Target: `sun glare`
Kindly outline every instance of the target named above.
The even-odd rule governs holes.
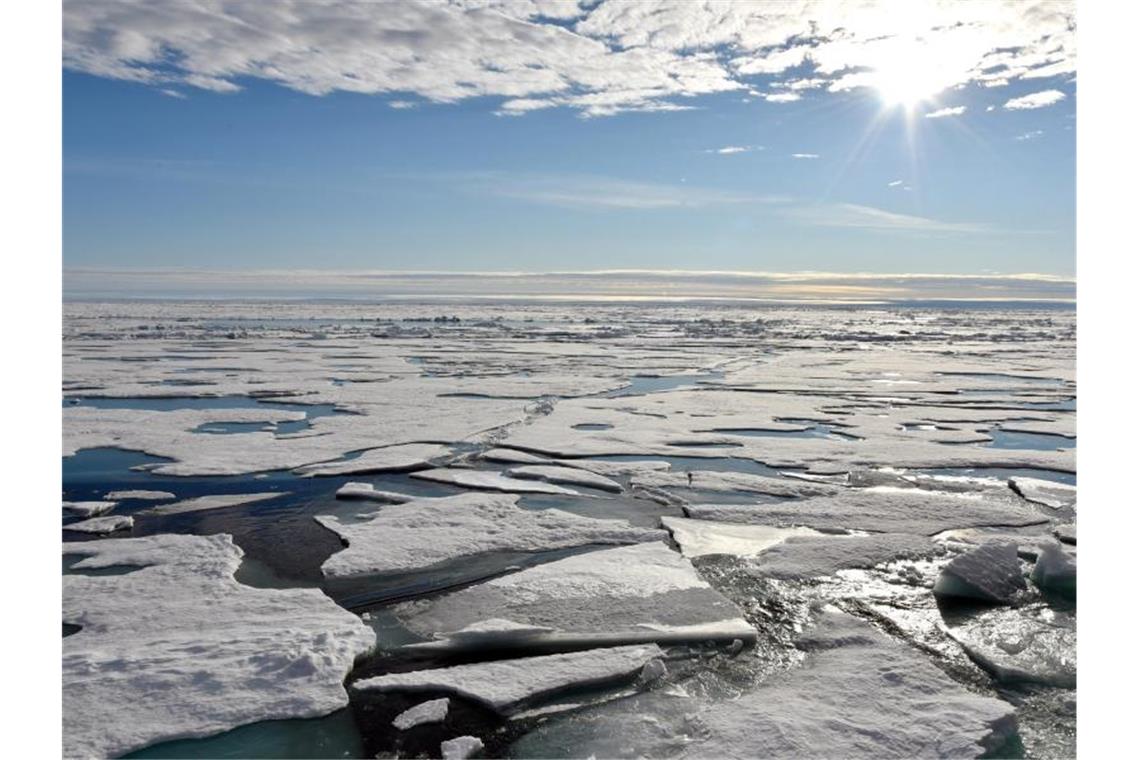
[[[874,86],[885,106],[899,106],[909,111],[921,102],[930,100],[945,88],[946,84],[939,66],[934,62],[935,51],[923,50],[923,46],[916,42],[894,46],[888,55],[884,55],[873,75]]]

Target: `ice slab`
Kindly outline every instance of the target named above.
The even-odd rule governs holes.
[[[1025,581],[1016,544],[1005,542],[991,542],[956,557],[943,568],[934,587],[934,593],[941,596],[967,598],[1002,604],[1011,604],[1025,588]]]
[[[135,489],[137,490],[129,490],[115,491],[105,494],[103,498],[111,501],[126,500],[130,499],[135,500],[147,500],[156,501],[167,500],[176,498],[175,494],[167,491],[149,490]]]
[[[509,464],[548,464],[553,461],[549,458],[514,449],[502,448],[493,448],[482,453],[481,458],[487,461]]]
[[[347,482],[336,491],[335,498],[345,500],[360,500],[373,501],[388,504],[399,504],[411,501],[414,497],[394,492],[378,490],[370,483],[356,482]]]
[[[493,579],[444,596],[399,604],[392,610],[410,630],[424,636],[438,636],[438,641],[411,646],[426,649],[468,649],[494,646],[509,647],[611,646],[616,644],[740,639],[748,643],[756,639],[756,631],[744,620],[736,606],[707,583],[686,559],[658,541],[580,554]],[[504,627],[497,635],[473,640],[463,632],[490,619],[511,621],[519,630]],[[549,628],[549,632],[534,631],[535,627]]]
[[[451,468],[438,468],[412,473],[411,477],[465,487],[511,493],[540,493],[566,495],[578,495],[577,491],[541,481],[513,478],[498,472]]]
[[[450,497],[417,499],[381,510],[366,520],[343,520],[335,516],[317,516],[316,520],[349,543],[346,549],[331,556],[322,566],[325,576],[334,577],[415,570],[469,555],[499,550],[540,551],[592,544],[619,544],[661,540],[665,535],[663,530],[635,527],[623,521],[587,518],[556,509],[528,510],[517,506],[518,496],[495,494],[467,493]]]
[[[367,450],[358,457],[351,459],[307,465],[296,469],[297,473],[304,476],[327,476],[406,471],[419,467],[428,465],[431,461],[450,455],[450,449],[445,446],[434,444],[407,444]]]
[[[443,760],[467,760],[483,749],[483,742],[477,737],[467,735],[444,741],[440,745],[440,752]]]
[[[1055,592],[1067,597],[1075,599],[1077,594],[1077,564],[1074,556],[1063,549],[1058,542],[1050,542],[1042,546],[1031,573],[1031,579],[1036,586],[1043,590]]]
[[[423,724],[443,722],[448,713],[450,702],[448,698],[442,698],[423,702],[398,714],[392,721],[392,725],[399,730],[406,730]]]
[[[1075,616],[1056,612],[1044,605],[1037,604],[1016,609],[998,608],[974,615],[964,622],[945,629],[978,665],[991,673],[997,680],[1008,683],[1031,682],[1066,688],[1075,688],[1077,679],[1077,640]]]
[[[393,673],[357,681],[351,684],[352,688],[366,690],[426,692],[449,692],[481,704],[503,715],[510,715],[528,702],[568,688],[600,685],[637,674],[647,662],[663,655],[662,649],[653,644],[640,644],[567,653],[477,663],[402,673]]]
[[[84,501],[74,502],[64,501],[62,504],[62,509],[73,514],[86,517],[93,517],[107,513],[114,509],[117,503],[113,501]]]
[[[64,755],[68,757],[114,757],[163,740],[207,736],[255,721],[322,716],[348,704],[342,682],[358,655],[369,652],[376,635],[362,622],[316,589],[257,589],[240,584],[233,576],[243,556],[228,534],[204,536],[161,534],[139,538],[111,539],[64,545],[64,554],[84,556],[72,569],[77,571],[127,565],[141,568],[121,575],[66,574],[63,578],[63,621],[82,628],[63,640]]]
[[[208,495],[153,507],[147,510],[147,514],[164,515],[170,515],[224,508],[263,501],[288,495],[287,492],[264,492],[260,493],[226,494]]]
[[[1064,543],[1073,545],[1077,545],[1077,529],[1076,524],[1069,524],[1059,525],[1054,528],[1053,533],[1057,539]]]
[[[548,465],[525,465],[512,468],[508,470],[509,475],[519,478],[534,479],[556,484],[588,487],[611,492],[619,493],[623,490],[621,484],[603,475],[593,473],[585,470],[568,467]]]
[[[1076,487],[1069,485],[1035,478],[1021,477],[1011,477],[1008,482],[1010,487],[1017,493],[1027,500],[1055,509],[1075,507],[1076,503]]]
[[[875,534],[867,536],[843,536],[837,535],[795,536],[767,550],[749,563],[750,570],[759,574],[780,578],[809,578],[830,575],[845,569],[866,568],[901,559],[921,559],[943,552],[942,548],[926,537],[907,534]]]
[[[803,497],[836,493],[836,487],[799,480],[786,480],[748,473],[721,471],[696,470],[689,472],[657,471],[637,473],[631,480],[631,486],[672,489],[688,488],[707,491],[726,491],[754,493],[780,497]]]
[[[915,488],[842,488],[833,495],[794,501],[745,505],[737,504],[702,504],[686,505],[685,510],[689,517],[730,522],[784,526],[799,525],[819,529],[845,529],[923,535],[930,535],[950,529],[990,525],[1021,526],[1047,522],[1046,518],[1011,495],[1007,500],[970,493],[944,493]]]
[[[728,554],[744,557],[754,556],[794,536],[821,536],[820,532],[805,528],[780,528],[768,526],[739,524],[667,516],[661,518],[662,525],[669,531],[685,557],[691,558],[714,554]]]
[[[101,534],[110,533],[120,530],[124,530],[132,528],[134,524],[134,517],[127,515],[117,515],[91,518],[80,522],[64,525],[64,530]]]
[[[947,676],[918,651],[883,635],[866,623],[842,613],[824,613],[812,629],[796,642],[807,654],[801,666],[771,679],[732,702],[714,704],[695,716],[706,738],[687,745],[680,756],[688,758],[801,758],[805,757],[864,758],[976,757],[995,746],[1015,730],[1014,708],[1005,702],[971,693]]]

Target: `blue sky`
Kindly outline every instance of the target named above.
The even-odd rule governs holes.
[[[250,41],[219,42],[201,18],[165,18],[153,6],[125,14],[120,2],[99,16],[101,2],[65,5],[64,140],[64,256],[66,268],[328,269],[510,271],[625,269],[953,273],[960,274],[1034,272],[1065,276],[1074,273],[1075,82],[1062,23],[1037,20],[1059,40],[1041,47],[1042,28],[1021,29],[1009,18],[962,19],[994,34],[966,52],[945,44],[946,65],[927,68],[909,53],[897,61],[867,52],[885,34],[904,40],[919,23],[923,50],[940,50],[934,39],[946,18],[919,19],[902,32],[846,18],[830,38],[745,41],[776,26],[772,19],[732,19],[735,43],[685,15],[685,23],[708,36],[704,57],[694,62],[701,40],[658,41],[639,47],[633,29],[665,20],[599,17],[606,6],[558,6],[558,12],[496,8],[492,22],[463,5],[429,6],[425,12],[454,14],[459,40],[486,34],[486,23],[509,23],[515,37],[498,46],[480,45],[478,71],[493,79],[481,84],[449,47],[407,31],[419,17],[398,20],[415,61],[438,55],[456,71],[432,67],[410,75],[407,63],[359,59],[391,41],[344,26],[336,53],[271,50],[249,53]],[[540,62],[516,57],[520,37],[548,27],[562,37],[604,38],[615,63],[582,73],[575,60],[542,50]],[[716,63],[724,72],[679,73],[660,83],[627,84],[642,68],[621,72],[629,52],[645,48],[671,66]],[[261,36],[280,19],[244,19]],[[288,21],[327,32],[327,19],[298,19]],[[537,71],[572,85],[532,82]],[[397,24],[383,14],[369,20],[380,28]],[[377,12],[350,2],[344,14]],[[852,60],[829,62],[836,47]]]

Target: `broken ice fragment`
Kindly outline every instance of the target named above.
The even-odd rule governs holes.
[[[1069,598],[1075,599],[1077,594],[1077,568],[1075,558],[1054,542],[1043,545],[1031,573],[1031,579],[1036,586],[1042,590],[1055,592]]]
[[[1074,507],[1076,503],[1076,487],[1069,485],[1041,479],[1025,477],[1011,477],[1008,482],[1010,488],[1027,500],[1055,509]]]
[[[479,738],[472,736],[463,736],[441,742],[440,749],[442,760],[467,760],[483,749],[483,743]]]
[[[359,500],[374,501],[387,504],[399,504],[411,501],[414,497],[394,492],[377,490],[372,484],[360,482],[347,482],[335,492],[336,499],[349,500]]]
[[[91,533],[104,534],[132,528],[135,520],[130,516],[117,515],[113,516],[97,517],[64,526],[65,530]]]
[[[937,596],[969,598],[992,603],[1012,604],[1019,592],[1026,588],[1016,543],[993,542],[956,557],[943,568],[933,590]]]
[[[424,724],[442,722],[447,716],[449,708],[449,698],[442,698],[424,702],[414,706],[396,716],[392,721],[392,725],[399,730],[406,730]]]
[[[63,510],[79,516],[90,517],[94,517],[111,511],[116,506],[116,502],[112,501],[85,501],[75,502],[63,501],[62,506]]]

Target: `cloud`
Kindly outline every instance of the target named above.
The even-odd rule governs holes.
[[[1064,93],[1058,90],[1052,89],[1029,94],[1024,96],[1012,99],[1008,101],[1004,104],[1003,108],[1007,110],[1025,110],[1042,108],[1059,102],[1066,98]]]
[[[915,14],[912,2],[696,2],[690,0],[632,3],[619,0],[404,0],[384,3],[355,0],[232,2],[213,0],[65,0],[63,58],[66,69],[166,88],[184,86],[219,93],[237,93],[246,81],[265,80],[314,96],[337,92],[380,94],[445,104],[483,96],[500,99],[491,109],[503,115],[520,115],[540,108],[569,107],[588,117],[631,111],[674,111],[694,108],[692,98],[731,91],[749,91],[765,80],[776,91],[763,96],[768,102],[790,102],[800,91],[839,92],[875,85],[874,72],[919,65],[926,84],[940,90],[970,83],[990,85],[1071,76],[1075,69],[1075,12],[1072,2],[1014,0],[968,3],[931,3]]]
[[[1036,139],[1044,134],[1043,130],[1037,129],[1039,130],[1032,130],[1016,136],[1014,139],[1018,141],[1026,141]]]
[[[569,208],[610,210],[614,209],[643,210],[694,208],[733,204],[762,204],[787,202],[784,197],[740,194],[689,186],[633,181],[593,175],[490,173],[423,175],[421,179],[441,181],[479,192],[538,204]]]
[[[764,99],[769,102],[782,103],[794,102],[801,99],[801,95],[796,92],[787,91],[789,92],[768,93],[763,95]]]
[[[903,184],[903,180],[894,180],[887,183],[888,188],[889,187],[895,187],[899,186]]]
[[[156,296],[182,298],[300,297],[441,299],[478,298],[632,301],[681,301],[705,299],[875,302],[928,299],[1074,301],[1076,284],[1072,278],[1038,274],[974,275],[798,272],[794,273],[643,270],[560,272],[477,272],[455,273],[396,271],[272,270],[66,269],[63,276],[65,299]]]
[[[847,203],[838,203],[790,209],[784,213],[792,219],[812,226],[833,227],[853,229],[926,233],[974,233],[993,232],[991,228],[984,225],[969,223],[946,222],[924,217],[895,213],[873,207]]]
[[[708,153],[714,153],[722,155],[728,155],[763,150],[763,146],[727,146],[720,148],[707,150]]]
[[[790,156],[795,159],[816,159],[820,158],[820,155],[815,153],[794,153]]]
[[[967,110],[965,106],[958,106],[954,107],[945,107],[925,114],[925,118],[942,118],[952,116],[958,116],[962,114]]]

